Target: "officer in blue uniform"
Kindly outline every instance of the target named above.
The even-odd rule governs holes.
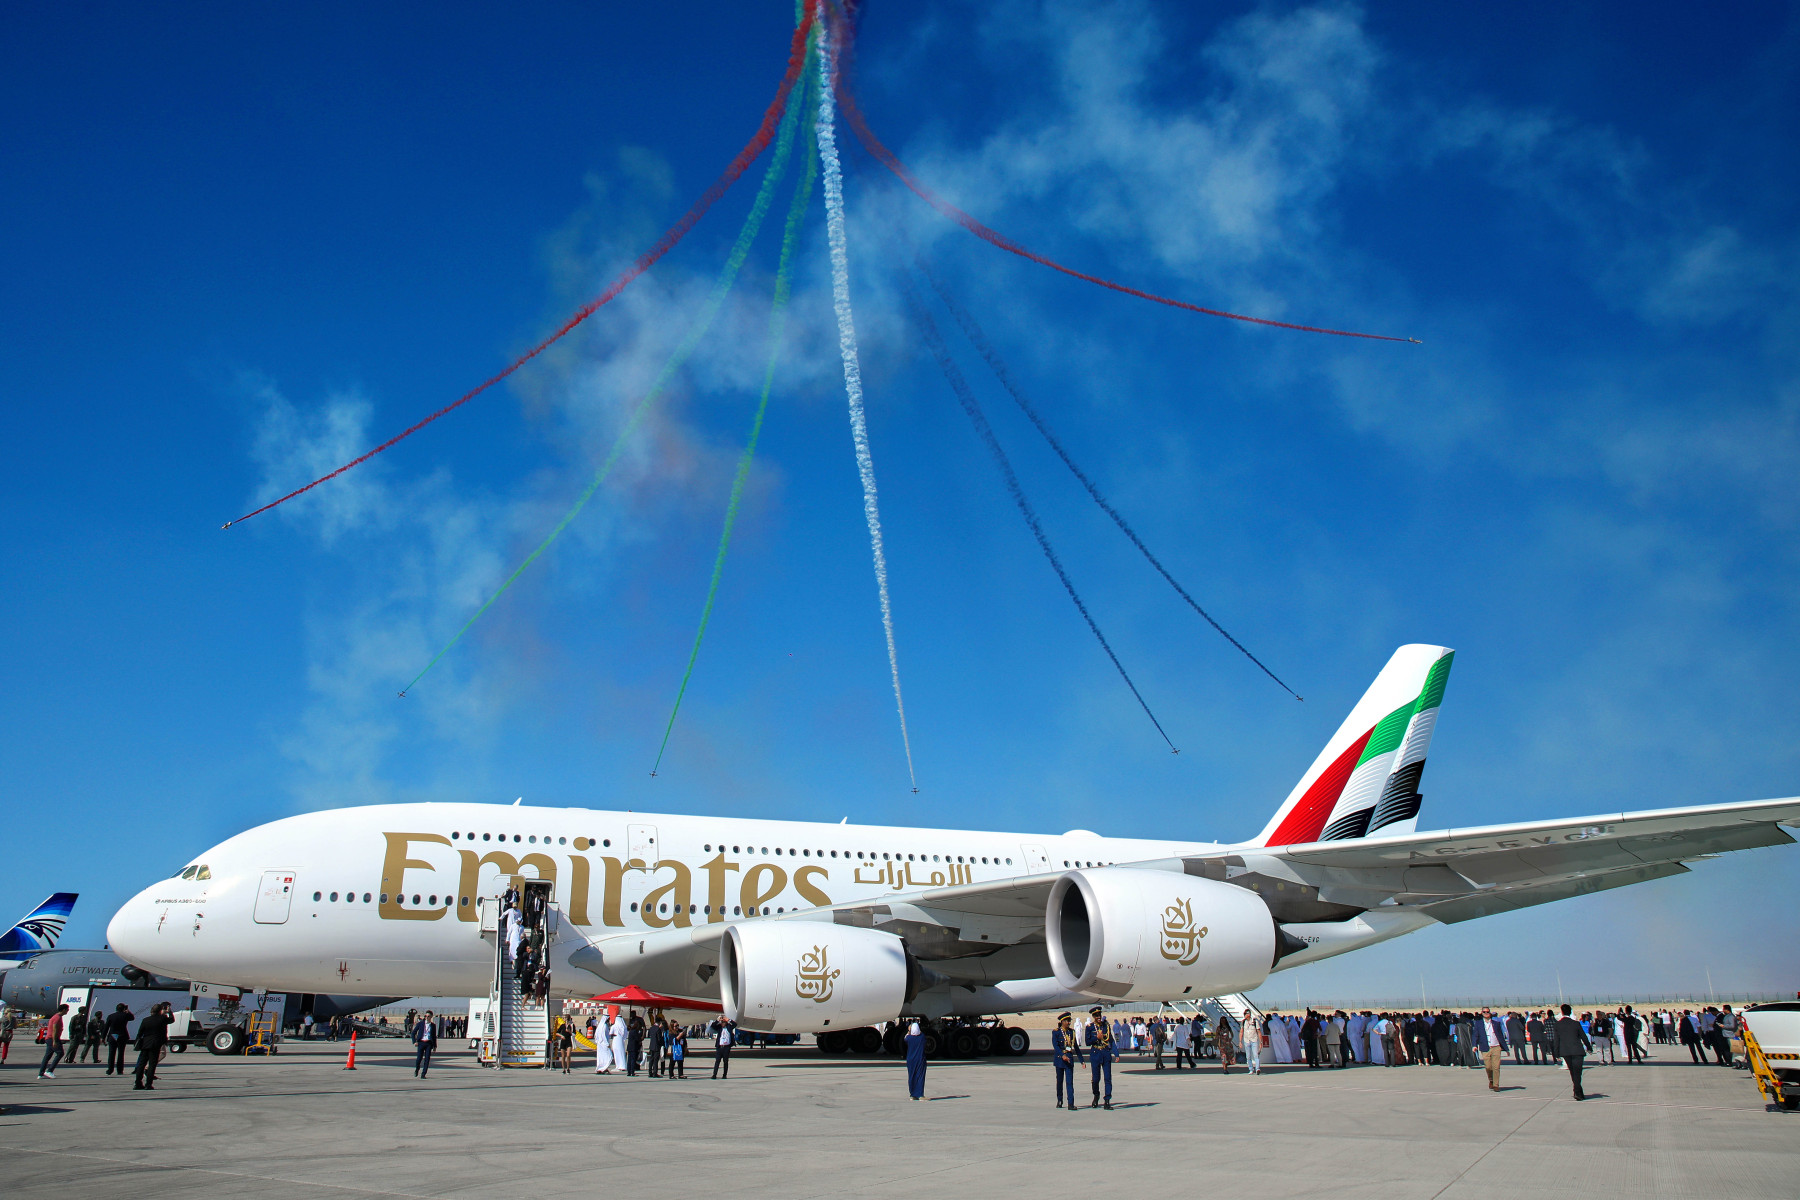
[[[1065,1093],[1067,1101],[1066,1107],[1071,1113],[1077,1109],[1074,1088],[1074,1068],[1081,1060],[1080,1045],[1072,1026],[1072,1012],[1064,1011],[1058,1018],[1058,1025],[1051,1037],[1057,1089],[1057,1108],[1064,1108]]]
[[[1104,1109],[1112,1109],[1112,1064],[1116,1055],[1114,1037],[1101,1007],[1096,1005],[1089,1011],[1093,1018],[1085,1032],[1091,1067],[1092,1099],[1091,1107],[1102,1107],[1101,1084],[1103,1074],[1105,1083]]]

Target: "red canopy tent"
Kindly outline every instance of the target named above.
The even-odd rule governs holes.
[[[590,1002],[631,1006],[719,1013],[723,1012],[721,1004],[685,999],[653,993],[635,985],[631,985],[611,992],[590,997]]]

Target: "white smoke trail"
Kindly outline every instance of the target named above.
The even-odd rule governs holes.
[[[909,777],[916,793],[917,789],[900,681],[875,478],[867,433],[857,341],[850,301],[841,167],[835,137],[835,53],[826,30],[826,0],[820,0],[817,6],[822,52],[820,56],[820,96],[817,125],[817,138],[822,165],[834,303],[853,440],[862,489],[886,642]]]

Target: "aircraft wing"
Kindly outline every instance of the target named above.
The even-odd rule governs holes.
[[[1782,825],[1800,826],[1800,796],[1751,802],[1604,814],[1550,822],[1529,822],[1290,846],[1185,862],[1188,872],[1241,881],[1262,893],[1281,918],[1284,903],[1292,910],[1309,904],[1369,909],[1398,904],[1410,905],[1443,922],[1452,923],[1685,872],[1686,863],[1733,851],[1795,842]],[[1290,911],[1287,920],[1331,919],[1319,912]]]
[[[1452,923],[1686,872],[1686,863],[1732,851],[1794,842],[1782,825],[1800,826],[1800,797],[1742,803],[1594,815],[1553,822],[1528,822],[1276,847],[1248,846],[1212,854],[1119,865],[1168,870],[1229,882],[1258,892],[1281,924],[1341,921],[1366,913],[1406,909]],[[974,986],[1050,975],[1043,923],[1051,887],[1064,871],[985,882],[919,890],[754,920],[832,922],[902,935],[910,952],[952,983]],[[567,951],[567,962],[615,985],[636,984],[657,992],[716,1000],[719,947],[726,925],[712,924],[606,937],[580,943]]]

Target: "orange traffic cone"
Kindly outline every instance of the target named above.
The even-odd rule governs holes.
[[[346,1065],[343,1069],[348,1070],[355,1070],[356,1041],[357,1031],[353,1029]]]

